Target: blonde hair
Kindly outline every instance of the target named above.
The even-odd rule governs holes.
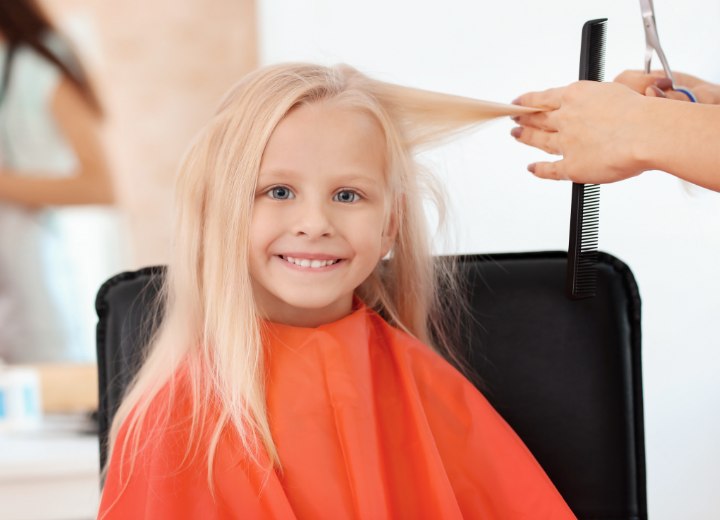
[[[440,188],[421,169],[412,155],[422,147],[436,143],[472,125],[500,116],[522,113],[527,109],[420,90],[376,81],[345,65],[329,67],[307,64],[284,64],[258,69],[244,78],[227,94],[214,117],[199,134],[182,161],[178,180],[175,242],[164,285],[162,305],[166,314],[148,350],[149,354],[116,413],[110,432],[110,448],[131,459],[130,470],[138,452],[142,425],[151,420],[160,425],[169,415],[180,368],[189,391],[192,414],[189,437],[187,456],[207,449],[209,482],[212,488],[212,468],[218,441],[224,429],[233,428],[248,455],[258,463],[262,449],[277,468],[281,462],[271,434],[266,409],[262,332],[252,292],[248,266],[249,226],[260,163],[268,140],[279,122],[298,104],[329,100],[370,114],[378,121],[385,135],[387,155],[387,185],[397,232],[392,253],[358,289],[359,297],[394,325],[436,348],[463,367],[440,319],[439,284],[455,284],[451,268],[433,260],[422,205],[428,195],[438,202],[440,215],[444,210]],[[167,405],[161,413],[147,411],[162,388],[168,389]],[[123,446],[114,446],[122,424],[128,429]],[[206,434],[210,445],[197,447],[197,439]],[[204,419],[213,416],[209,432]]]

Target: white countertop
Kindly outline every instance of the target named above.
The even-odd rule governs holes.
[[[92,425],[82,416],[49,416],[37,430],[22,432],[0,432],[0,516],[4,520],[55,520],[95,518],[99,497],[99,459],[97,434],[89,432]]]

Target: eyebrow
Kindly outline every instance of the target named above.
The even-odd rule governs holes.
[[[352,184],[356,182],[366,182],[373,183],[377,182],[375,175],[356,170],[354,171],[349,171],[345,173],[341,173],[336,176],[336,181],[341,184],[345,183]],[[275,178],[284,179],[290,177],[299,177],[304,176],[299,171],[286,168],[271,168],[273,169],[261,170],[257,178],[261,178],[265,181]],[[384,173],[382,177],[384,180]]]
[[[263,169],[259,171],[258,175],[258,179],[266,180],[267,179],[271,180],[275,178],[285,179],[289,177],[294,178],[301,176],[301,174],[295,170],[283,168],[274,168],[270,169]]]

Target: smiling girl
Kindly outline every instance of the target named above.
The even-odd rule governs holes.
[[[185,157],[179,179],[175,252],[165,281],[165,317],[147,359],[115,417],[110,440],[111,453],[99,516],[106,518],[572,518],[572,513],[522,442],[466,378],[437,352],[463,366],[444,330],[438,287],[452,282],[451,270],[432,259],[423,213],[423,195],[439,192],[414,161],[413,152],[476,123],[526,109],[425,92],[375,81],[350,68],[292,64],[259,69],[233,89]]]

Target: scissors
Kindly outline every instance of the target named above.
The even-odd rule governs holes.
[[[653,0],[640,0],[642,16],[644,25],[646,43],[645,60],[645,73],[650,73],[653,51],[657,54],[660,60],[666,75],[672,82],[673,90],[675,87],[675,82],[670,68],[660,43],[654,13]]]
[[[665,73],[671,82],[673,90],[683,93],[693,102],[697,101],[694,95],[689,89],[676,85],[673,75],[660,43],[654,13],[653,0],[640,0],[641,10],[643,21],[646,41],[645,62],[645,73],[650,73],[653,52],[655,52],[660,60]]]

